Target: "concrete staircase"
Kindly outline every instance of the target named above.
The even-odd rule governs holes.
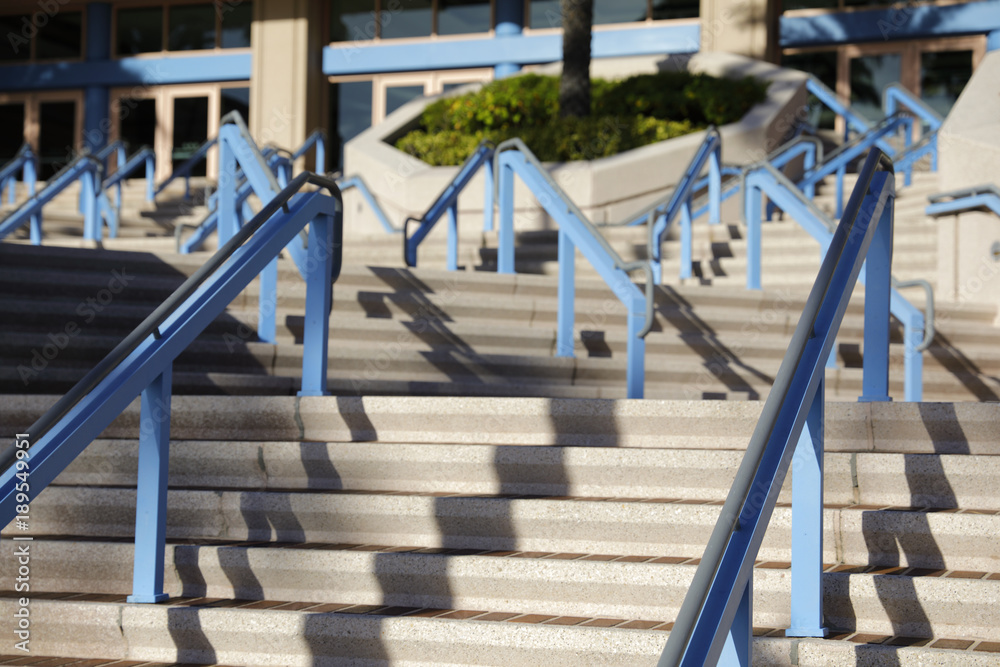
[[[166,585],[172,600],[162,605],[126,605],[130,589],[138,408],[128,411],[31,505],[32,654],[189,664],[304,665],[382,663],[655,665],[760,409],[761,403],[409,397],[319,398],[176,397],[174,406]],[[788,621],[790,510],[784,501],[775,512],[755,573],[756,663],[777,665],[888,664],[1000,664],[996,603],[1000,590],[1000,507],[992,488],[1000,466],[995,432],[1000,406],[988,404],[843,404],[828,406],[825,532],[825,615],[833,635],[827,640],[784,638]],[[54,397],[12,397],[2,419],[5,434],[32,420]],[[14,558],[0,561],[0,579],[14,580]],[[16,605],[10,594],[0,600],[0,614],[9,619]]]
[[[617,298],[578,260],[576,358],[554,358],[556,289],[549,232],[521,235],[518,276],[494,276],[491,235],[464,235],[460,273],[444,272],[444,230],[436,230],[420,251],[421,269],[402,270],[399,237],[351,234],[331,317],[330,378],[333,398],[294,398],[300,367],[304,286],[292,264],[281,260],[277,345],[256,340],[257,286],[251,286],[175,364],[166,581],[169,603],[129,606],[139,410],[135,404],[30,506],[31,574],[31,664],[131,664],[324,665],[328,664],[655,665],[760,412],[761,401],[689,400],[766,398],[818,265],[815,242],[786,219],[764,225],[764,293],[743,290],[743,247],[739,225],[695,226],[698,278],[679,284],[676,241],[667,242],[667,284],[657,292],[657,326],[647,339],[647,401],[624,401],[625,316]],[[838,348],[839,368],[827,372],[824,612],[832,635],[826,640],[788,638],[790,486],[775,513],[755,571],[755,665],[1000,665],[1000,632],[995,611],[1000,592],[1000,503],[993,493],[1000,463],[996,432],[1000,410],[1000,354],[996,352],[995,308],[939,306],[939,337],[925,357],[925,398],[943,403],[860,404],[862,309],[857,297],[847,311]],[[102,250],[0,243],[0,437],[23,430],[204,261],[205,255],[175,256],[172,235],[141,220],[145,227]],[[926,269],[931,227],[901,198],[897,208],[896,274],[903,279]],[[642,256],[645,240],[642,230],[605,228],[612,242],[625,256]],[[901,397],[902,350],[895,330],[890,391]],[[19,595],[0,585],[0,618],[12,619]],[[15,560],[0,558],[0,582],[15,581]],[[0,655],[0,664],[29,664],[23,656]]]

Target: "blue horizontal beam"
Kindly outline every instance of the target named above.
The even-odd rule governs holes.
[[[983,0],[978,2],[938,6],[934,5],[902,6],[875,10],[833,13],[811,16],[783,16],[780,20],[780,47],[806,47],[819,45],[950,36],[987,33],[1000,29],[1000,0]]]
[[[429,41],[416,43],[370,42],[353,42],[340,46],[328,46],[323,49],[323,71],[327,76],[371,73],[481,67],[492,67],[499,63],[515,63],[521,65],[559,61],[562,57],[562,33],[548,33],[495,38],[487,37],[474,39]],[[695,22],[651,27],[593,31],[592,58],[678,53],[692,53],[698,51],[700,42],[700,26]]]
[[[176,84],[250,80],[252,60],[250,52],[191,56],[174,56],[167,58],[127,58],[94,62],[66,62],[5,66],[0,67],[1,89],[6,90],[39,90],[83,87],[88,86],[154,86]]]

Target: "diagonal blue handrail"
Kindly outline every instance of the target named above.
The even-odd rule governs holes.
[[[107,177],[103,183],[103,188],[107,190],[113,187],[117,188],[116,197],[116,205],[120,208],[122,204],[122,182],[138,170],[141,166],[145,166],[146,196],[146,201],[153,201],[155,196],[155,153],[152,148],[145,146],[137,151],[123,163],[120,162],[115,172]]]
[[[311,268],[307,276],[306,326],[303,344],[302,395],[326,394],[327,353],[331,286],[340,273],[343,201],[334,181],[303,173],[273,198],[263,209],[68,393],[0,455],[0,525],[6,525],[18,515],[27,516],[27,505],[99,435],[138,395],[142,396],[133,593],[130,602],[157,602],[166,598],[163,587],[170,408],[170,380],[173,361],[273,259],[306,225],[310,226],[309,257]],[[300,193],[305,184],[315,184],[330,191]]]
[[[654,280],[658,285],[662,280],[662,245],[672,223],[677,216],[683,213],[681,224],[682,248],[690,248],[692,217],[690,213],[690,201],[697,179],[707,163],[709,167],[708,184],[709,198],[709,224],[718,224],[721,219],[721,135],[714,126],[707,129],[703,140],[666,204],[649,212],[647,219],[647,251]],[[690,277],[691,257],[681,257],[681,278]]]
[[[514,138],[497,145],[494,157],[499,215],[498,273],[514,274],[514,180],[515,174],[528,186],[541,205],[559,226],[558,256],[559,264],[556,356],[574,356],[575,249],[579,249],[626,308],[628,333],[627,348],[627,397],[642,398],[644,390],[645,337],[655,324],[653,272],[648,261],[625,262],[551,176],[521,139]],[[630,271],[644,271],[645,285],[643,291],[631,280]]]
[[[175,179],[183,177],[185,180],[185,187],[184,200],[190,199],[190,181],[192,169],[206,159],[209,150],[218,143],[218,137],[214,137],[207,140],[183,163],[172,172],[156,189],[154,195],[158,195],[166,189]]]
[[[749,666],[752,659],[752,569],[787,471],[795,458],[792,509],[792,625],[787,636],[823,636],[822,603],[822,501],[824,368],[860,272],[866,271],[864,384],[866,400],[888,400],[888,367],[879,361],[888,358],[890,273],[892,250],[894,176],[891,160],[877,148],[870,153],[819,272],[744,457],[659,661],[660,667],[703,666],[726,660]]]
[[[926,214],[930,216],[937,216],[984,208],[988,209],[1000,217],[1000,189],[996,184],[987,183],[928,196],[929,205],[925,209]]]
[[[177,227],[177,253],[182,254],[189,254],[201,248],[208,237],[217,230],[220,213],[218,201],[218,193],[213,193],[208,200],[209,211],[186,241],[181,242],[182,225]],[[235,204],[243,219],[249,219],[253,215],[247,215],[244,205],[253,192],[253,188],[249,180],[244,178],[238,185]],[[269,168],[274,172],[286,166],[291,164],[288,159],[280,155],[272,148],[265,148],[261,153],[266,157]],[[242,176],[241,169],[238,176]],[[341,193],[345,188],[341,187]],[[289,182],[286,177],[285,183]]]
[[[837,225],[799,190],[797,186],[769,163],[764,162],[747,172],[744,178],[744,215],[747,232],[747,289],[761,289],[761,199],[764,194],[780,208],[786,212],[819,243],[823,256],[827,253]],[[933,314],[934,310],[933,291],[927,281],[921,280],[899,285],[924,287],[927,297],[926,316],[895,289],[891,290],[890,311],[904,326],[904,373],[905,401],[922,401],[923,369],[922,352],[929,347],[935,334]]]
[[[384,211],[372,194],[366,182],[361,175],[357,174],[337,180],[342,192],[352,189],[357,189],[373,212],[386,233],[393,234],[402,232],[402,228],[397,228],[392,225]]]
[[[814,75],[808,73],[806,81],[806,89],[824,105],[845,120],[845,130],[844,141],[848,140],[850,132],[855,132],[859,134],[863,134],[873,127],[871,123],[851,108],[850,104],[844,101],[831,89],[823,83]],[[880,147],[883,151],[892,149],[886,145]]]
[[[111,205],[102,186],[103,164],[94,154],[84,153],[74,159],[48,180],[45,187],[25,201],[0,223],[0,241],[30,221],[30,238],[32,244],[39,245],[42,239],[42,211],[45,206],[74,182],[79,180],[81,184],[81,207],[84,217],[84,238],[93,241],[101,241],[103,223],[108,225],[111,238],[117,237],[118,223],[118,211]]]
[[[404,263],[409,267],[417,267],[417,249],[443,215],[448,213],[447,260],[447,269],[453,271],[458,269],[458,197],[481,167],[486,169],[486,187],[484,195],[484,229],[493,212],[493,169],[494,144],[488,140],[483,140],[461,166],[457,174],[438,196],[423,215],[419,218],[408,217],[402,225]],[[420,223],[411,237],[407,232],[411,220]]]
[[[36,190],[38,159],[29,143],[24,143],[13,158],[0,170],[0,197],[5,186],[8,188],[8,203],[13,205],[16,200],[15,184],[17,171],[22,171],[22,178],[28,189],[29,196],[34,195]]]

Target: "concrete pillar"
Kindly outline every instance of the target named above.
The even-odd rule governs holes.
[[[994,30],[987,34],[987,51],[993,51],[1000,50],[1000,30]]]
[[[261,145],[272,143],[294,151],[313,130],[321,126],[322,93],[325,88],[321,67],[322,48],[321,35],[322,3],[315,0],[255,0],[251,39],[253,61],[250,88],[250,132]]]
[[[83,143],[85,148],[91,151],[98,150],[106,144],[111,125],[110,116],[110,92],[107,86],[92,85],[85,87],[84,100],[84,120]],[[106,2],[94,2],[86,6],[86,50],[85,57],[87,62],[106,61],[110,59],[111,33],[111,5]]]
[[[496,7],[496,22],[495,37],[499,39],[520,36],[524,25],[524,13],[525,3],[520,0],[498,0]],[[503,62],[496,64],[494,74],[497,79],[512,75],[520,70],[520,64],[512,62]]]
[[[701,29],[700,50],[730,52],[760,60],[777,63],[780,52],[778,45],[778,26],[779,10],[777,0],[700,0]]]

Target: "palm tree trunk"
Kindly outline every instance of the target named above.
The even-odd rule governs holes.
[[[560,83],[560,117],[584,117],[589,115],[591,104],[590,74],[591,46],[591,31],[593,19],[593,0],[560,0],[560,6],[563,22],[563,70]]]

